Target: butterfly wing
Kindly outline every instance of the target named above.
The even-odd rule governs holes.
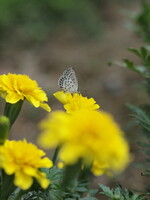
[[[67,92],[73,93],[78,92],[78,82],[74,69],[71,67],[69,68],[63,72],[62,76],[59,78],[58,83],[58,84],[60,88],[61,89]]]

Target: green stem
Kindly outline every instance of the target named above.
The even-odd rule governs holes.
[[[54,154],[53,155],[53,159],[52,157],[53,164],[55,164],[59,151],[60,148],[58,146],[55,150]]]
[[[23,102],[21,99],[19,102],[18,100],[18,102],[14,104],[8,103],[5,104],[4,115],[9,118],[10,122],[10,127],[11,127],[17,118],[21,110]]]
[[[13,183],[14,176],[12,175],[8,175],[4,173],[6,172],[2,171],[2,183],[0,191],[0,200],[7,200],[8,198],[16,188],[16,187]]]
[[[62,186],[64,189],[64,190],[68,187],[73,188],[77,181],[81,170],[82,162],[80,159],[76,164],[72,165],[67,165],[65,168],[64,172],[64,176],[62,184]]]
[[[91,172],[92,164],[93,163],[89,164],[88,166],[85,165],[83,169],[82,169],[80,173],[78,181],[79,180],[80,181],[85,181],[83,180],[88,181],[89,181],[90,176],[89,176]]]
[[[1,116],[0,119],[0,144],[1,146],[8,137],[10,129],[10,123],[9,118],[8,118],[5,116]]]

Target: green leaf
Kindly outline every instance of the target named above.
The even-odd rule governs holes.
[[[139,118],[137,118],[147,122],[149,125],[150,123],[150,116],[145,113],[143,109],[142,111],[142,109],[131,104],[127,103],[126,105],[132,112],[136,113]]]
[[[78,199],[80,200],[99,200],[97,198],[93,197],[85,197],[83,198]]]
[[[117,187],[114,191],[114,198],[116,199],[120,199],[121,196],[121,192],[120,187]]]
[[[148,53],[147,49],[145,47],[141,47],[141,50],[140,48],[142,58],[145,60]]]
[[[132,69],[136,69],[133,62],[127,59],[123,59],[123,60],[127,66],[128,68]]]
[[[90,189],[89,192],[90,195],[93,196],[97,194],[99,190],[97,189]]]
[[[84,187],[78,187],[77,186],[76,191],[80,192],[84,192],[88,191],[88,189]]]
[[[137,49],[133,48],[128,48],[128,50],[132,52],[139,57],[141,57],[141,55],[139,51]]]
[[[60,193],[56,190],[57,191],[53,190],[50,190],[49,193],[49,198],[52,200],[63,200],[62,194],[61,196]]]
[[[115,189],[111,189],[108,187],[102,184],[99,184],[100,188],[104,191],[99,193],[102,194],[103,194],[110,198],[110,199],[115,200],[147,200],[144,198],[145,194],[140,194],[140,195],[135,193],[131,191],[126,189],[122,189],[121,185],[118,185]]]
[[[63,169],[60,169],[55,166],[49,169],[47,168],[41,168],[41,171],[45,173],[46,173],[48,179],[53,183],[58,182],[56,181],[60,182],[63,178],[63,174],[64,176],[63,171],[64,173]]]
[[[149,62],[150,64],[150,55],[148,55],[147,58],[147,62]]]
[[[145,71],[145,67],[141,66],[135,66],[133,62],[127,59],[123,59],[123,61],[125,64],[127,68],[131,69],[131,70],[136,72],[142,75],[143,75],[143,74]]]
[[[100,192],[100,194],[104,194],[109,197],[112,198],[113,198],[113,191],[108,187],[102,184],[98,184],[100,188],[101,188],[103,192]]]

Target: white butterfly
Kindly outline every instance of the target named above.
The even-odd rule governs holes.
[[[58,85],[60,88],[61,89],[65,91],[65,92],[74,93],[78,92],[78,81],[74,70],[73,67],[68,67],[70,68],[66,69],[60,77],[58,81]]]

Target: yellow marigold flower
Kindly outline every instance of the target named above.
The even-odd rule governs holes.
[[[63,104],[65,104],[69,102],[69,97],[73,94],[69,93],[65,93],[64,91],[59,91],[53,94],[57,100],[58,100]]]
[[[0,168],[4,169],[5,173],[9,175],[15,174],[14,175],[14,184],[24,190],[30,188],[33,182],[33,178],[34,178],[38,181],[42,188],[47,188],[50,182],[49,181],[46,177],[46,174],[40,171],[39,168],[49,168],[53,165],[51,160],[50,160],[46,157],[42,157],[45,156],[45,152],[37,148],[34,144],[30,143],[29,142],[28,144],[26,140],[20,141],[11,141],[7,140],[4,144],[4,145],[0,146]]]
[[[124,138],[124,135],[118,125],[110,114],[103,111],[89,111],[85,110],[85,111],[74,112],[72,115],[68,115],[67,113],[59,111],[53,113],[45,120],[41,124],[41,128],[43,131],[39,138],[39,142],[43,147],[47,147],[51,148],[59,145],[61,147],[59,155],[60,160],[66,164],[73,164],[77,162],[81,157],[86,165],[94,161],[92,170],[95,175],[102,174],[108,171],[120,171],[124,169],[130,161],[129,148],[128,144]]]
[[[0,75],[0,96],[4,98],[5,98],[6,102],[13,104],[18,102],[20,100],[25,100],[25,99],[29,102],[34,106],[36,107],[40,107],[44,109],[49,112],[50,110],[50,108],[48,104],[44,102],[48,101],[48,99],[46,93],[40,88],[35,80],[31,80],[28,75],[14,74],[8,73],[8,75]]]
[[[100,106],[97,103],[96,105],[96,101],[92,98],[83,97],[81,94],[77,93],[65,93],[64,91],[60,91],[55,93],[54,92],[54,96],[63,104],[64,104],[64,107],[67,112],[67,113],[71,113],[75,111],[86,110],[94,110],[99,109]]]

